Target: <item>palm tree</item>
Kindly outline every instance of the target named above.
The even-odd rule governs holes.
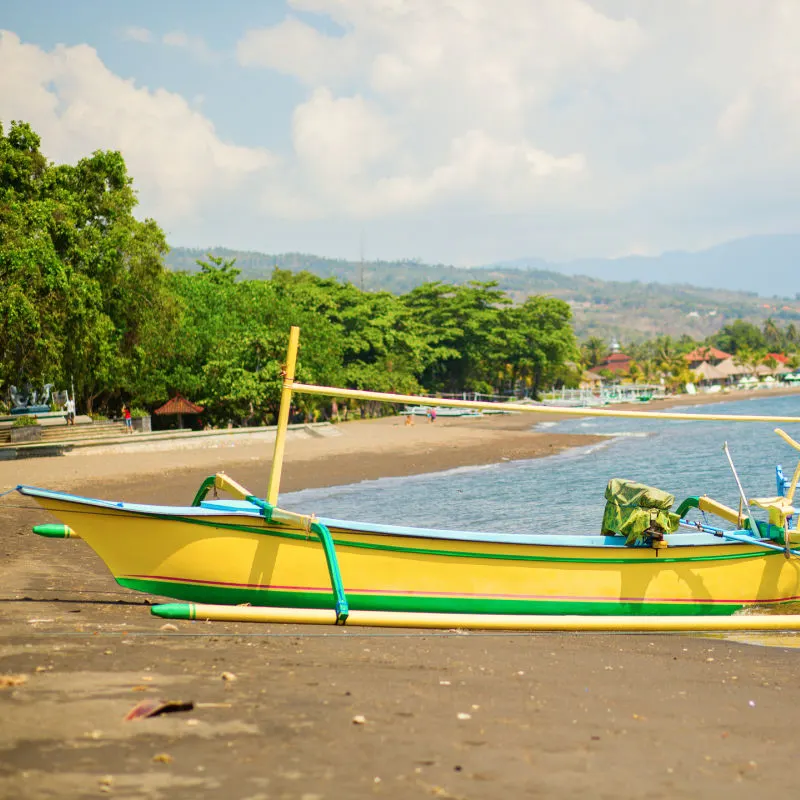
[[[743,345],[738,349],[733,362],[744,367],[755,377],[757,377],[757,369],[760,364],[764,363],[766,356],[765,351],[752,349]]]
[[[605,341],[601,337],[592,336],[581,346],[582,356],[585,363],[590,368],[595,366],[603,361],[608,351],[608,347]]]
[[[665,359],[661,362],[666,374],[667,385],[671,392],[679,392],[683,390],[686,384],[694,381],[695,377],[689,367],[684,355],[673,351],[671,354],[665,354]]]
[[[771,317],[766,319],[763,326],[763,332],[766,342],[768,350],[773,351],[780,351],[782,348],[782,343],[783,335],[780,329],[773,319]]]
[[[638,383],[642,375],[642,372],[637,362],[632,360],[629,364],[627,375],[631,382],[635,384]]]
[[[646,383],[653,383],[654,381],[659,375],[655,362],[651,359],[645,359],[641,364],[642,375]]]

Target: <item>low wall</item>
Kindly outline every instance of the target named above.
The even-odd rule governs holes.
[[[259,428],[245,428],[196,432],[182,431],[173,431],[146,433],[134,436],[127,434],[104,440],[99,439],[87,441],[77,440],[42,444],[37,442],[24,443],[17,447],[0,447],[0,461],[36,457],[98,455],[123,452],[130,453],[202,448],[207,447],[233,447],[246,441],[267,442],[275,441],[276,426]],[[286,437],[304,439],[316,437],[341,435],[341,431],[329,422],[289,425]]]
[[[12,444],[23,443],[30,443],[39,442],[42,437],[42,430],[37,424],[36,426],[12,427],[10,431],[10,441]]]
[[[132,418],[132,424],[133,430],[143,433],[148,433],[152,432],[152,424],[150,415],[145,417],[140,417]]]

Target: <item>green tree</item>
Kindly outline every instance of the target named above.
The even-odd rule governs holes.
[[[765,320],[763,325],[762,332],[766,349],[771,352],[780,352],[784,347],[784,339],[783,332],[774,320],[770,317]]]
[[[13,122],[7,136],[0,124],[0,371],[0,382],[6,385],[28,381],[39,383],[57,377],[63,341],[58,329],[64,313],[63,296],[68,286],[67,269],[59,258],[53,238],[49,232],[60,209],[54,199],[47,197],[45,188],[49,175],[49,164],[39,151],[40,139],[26,123]]]
[[[738,319],[723,327],[718,334],[709,339],[712,344],[726,352],[736,354],[743,348],[751,350],[761,350],[766,349],[767,344],[763,333],[754,324]]]
[[[604,360],[608,352],[608,346],[603,338],[592,336],[587,339],[581,346],[582,361],[587,367],[591,368],[596,366]]]
[[[512,302],[497,287],[497,283],[472,281],[464,286],[449,286],[439,283],[428,283],[414,289],[401,298],[422,327],[422,334],[429,344],[432,357],[422,376],[422,383],[431,390],[450,393],[465,391],[491,392],[499,378],[506,360],[504,349],[506,343],[500,311]]]
[[[640,366],[637,362],[632,360],[629,365],[628,370],[627,376],[632,383],[637,383],[642,379],[643,372]]]
[[[790,322],[787,326],[784,333],[786,351],[793,351],[800,346],[800,335],[794,323]]]
[[[226,259],[208,253],[205,261],[201,259],[196,259],[196,264],[201,267],[200,274],[208,279],[213,285],[224,285],[233,283],[241,273],[241,270],[235,268],[236,258]]]
[[[515,388],[519,380],[525,381],[535,398],[543,388],[557,383],[576,382],[568,367],[568,362],[577,362],[581,357],[571,324],[571,310],[569,304],[557,298],[545,296],[533,296],[526,299],[522,305],[504,309],[503,314],[505,344],[503,349],[511,376],[511,389]]]
[[[734,363],[744,367],[749,371],[752,376],[758,377],[758,367],[764,363],[766,358],[766,349],[753,349],[745,345],[740,345],[734,358]]]
[[[118,152],[98,151],[74,165],[51,165],[40,152],[40,139],[26,123],[13,122],[7,136],[0,127],[0,316],[0,378],[6,383],[24,380],[34,383],[53,382],[68,385],[74,378],[79,404],[91,411],[96,401],[106,403],[118,393],[131,393],[138,372],[152,343],[145,339],[166,323],[170,304],[164,288],[163,255],[167,249],[163,234],[153,220],[137,221],[132,213],[137,201],[122,157]]]
[[[421,331],[419,322],[399,298],[387,292],[365,292],[350,284],[343,284],[333,279],[320,279],[306,272],[293,275],[287,271],[275,270],[271,279],[280,295],[301,308],[326,318],[336,331],[342,354],[340,381],[353,388],[369,388],[379,391],[408,393],[420,390],[417,377],[432,357]]]

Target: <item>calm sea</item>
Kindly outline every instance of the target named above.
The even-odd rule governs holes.
[[[772,432],[775,425],[760,423],[687,422],[582,418],[559,423],[539,423],[535,429],[557,432],[602,434],[607,437],[602,443],[543,458],[401,478],[390,478],[331,488],[303,491],[280,496],[282,507],[326,517],[436,528],[517,533],[599,533],[606,485],[611,477],[628,478],[664,489],[680,500],[689,495],[707,494],[733,507],[738,507],[738,492],[722,448],[726,440],[748,497],[775,495],[775,464],[782,464],[790,477],[800,455]],[[757,396],[749,400],[675,409],[710,413],[800,416],[800,395],[784,397]],[[800,425],[783,425],[788,434],[800,441]]]

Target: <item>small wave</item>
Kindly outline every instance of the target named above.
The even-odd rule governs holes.
[[[599,443],[595,445],[590,446],[583,451],[583,454],[589,455],[602,450],[606,448],[611,444],[610,438],[608,441]]]
[[[633,431],[620,431],[616,432],[597,434],[609,438],[638,438],[643,439],[648,438],[654,435],[653,432]]]

